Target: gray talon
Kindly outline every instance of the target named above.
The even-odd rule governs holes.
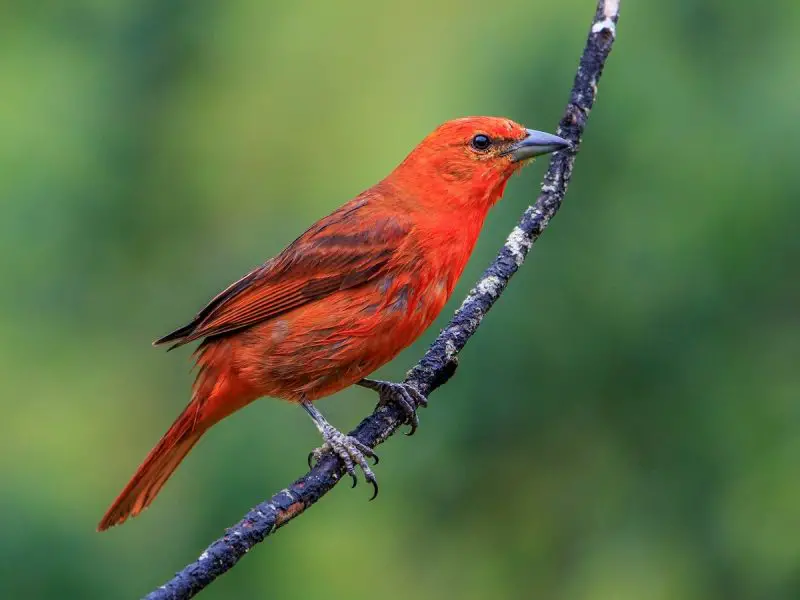
[[[355,471],[355,465],[359,466],[364,474],[365,480],[372,484],[375,491],[370,499],[374,499],[377,494],[377,482],[375,476],[368,463],[368,458],[373,458],[376,465],[379,457],[372,449],[353,437],[344,434],[329,424],[310,403],[302,403],[317,424],[323,438],[324,444],[310,453],[309,458],[309,465],[319,461],[326,452],[333,452],[343,463],[346,473],[351,476],[353,482],[352,487],[356,486],[358,481]]]
[[[419,424],[419,420],[416,411],[417,406],[427,406],[428,402],[424,395],[408,384],[364,379],[357,383],[363,387],[375,390],[379,393],[379,406],[385,406],[393,403],[398,405],[406,415],[409,424],[411,428],[407,435],[413,435]]]

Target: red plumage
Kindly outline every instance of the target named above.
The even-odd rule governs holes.
[[[100,531],[119,523],[145,509],[186,454],[210,426],[259,397],[270,396],[296,402],[316,400],[354,384],[395,357],[430,325],[447,302],[468,260],[490,207],[501,197],[509,176],[525,162],[508,153],[531,133],[505,118],[474,117],[448,122],[432,133],[385,179],[313,225],[282,252],[220,293],[187,325],[155,342],[179,345],[203,339],[196,353],[199,372],[189,405],[149,455],[99,524]],[[494,145],[488,151],[475,147],[477,135],[488,137]]]

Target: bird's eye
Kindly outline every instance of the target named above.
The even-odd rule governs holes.
[[[478,134],[473,137],[471,141],[471,146],[475,149],[479,151],[484,151],[488,149],[492,144],[492,140],[487,136],[483,134]]]

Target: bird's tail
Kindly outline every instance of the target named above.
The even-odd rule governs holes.
[[[98,525],[98,531],[103,531],[141,513],[153,500],[174,471],[211,424],[201,418],[203,404],[196,395],[186,408],[147,456],[132,478],[107,511]]]
[[[98,531],[103,531],[141,513],[153,500],[171,475],[204,433],[213,425],[232,413],[253,401],[260,394],[238,377],[230,365],[232,359],[231,345],[226,343],[214,343],[207,341],[200,345],[196,353],[199,369],[191,401],[154,448],[149,453],[132,478],[108,510],[98,525]]]

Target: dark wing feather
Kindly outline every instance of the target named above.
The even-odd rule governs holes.
[[[313,226],[275,258],[252,271],[223,291],[195,316],[192,322],[155,341],[155,345],[173,342],[171,349],[197,339],[233,332],[275,317],[305,304],[319,300],[337,291],[362,285],[380,273],[406,239],[411,229],[410,219],[401,215],[378,216],[368,198],[360,197],[347,204]]]

